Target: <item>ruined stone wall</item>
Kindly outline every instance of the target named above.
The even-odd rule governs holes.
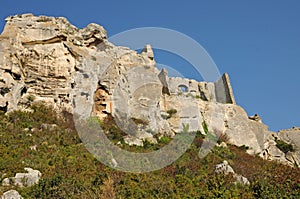
[[[169,78],[169,83],[168,81],[169,89],[171,94],[187,94],[189,93],[193,95],[194,96],[198,96],[200,95],[198,86],[198,82],[194,80],[192,80],[185,78],[176,77],[173,77]]]
[[[216,101],[222,103],[236,104],[232,89],[230,82],[229,76],[226,72],[219,80],[214,83],[215,87],[215,89]]]

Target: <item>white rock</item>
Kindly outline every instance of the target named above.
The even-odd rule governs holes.
[[[250,185],[250,183],[248,179],[247,178],[240,175],[235,175],[236,181],[236,183],[240,183],[244,185]]]
[[[23,199],[23,197],[15,190],[10,190],[6,192],[2,195],[1,199]]]
[[[2,182],[2,185],[5,186],[10,186],[10,179],[8,178],[4,178]]]
[[[12,182],[14,186],[25,187],[29,187],[35,185],[33,184],[38,184],[39,180],[41,177],[41,172],[37,170],[34,170],[30,168],[25,168],[24,170],[28,172],[26,173],[16,173],[15,177],[7,178],[4,179],[2,183],[4,186],[13,185],[11,184]]]
[[[30,150],[36,151],[37,149],[37,145],[32,145],[34,146],[30,146]]]
[[[240,183],[244,185],[248,185],[251,183],[248,180],[248,179],[241,175],[236,174],[233,169],[228,163],[225,159],[223,162],[224,163],[217,164],[215,168],[215,173],[218,174],[223,174],[225,175],[232,174],[235,179],[236,179],[235,183]]]
[[[227,144],[224,142],[219,143],[221,144],[216,144],[217,147],[226,148],[227,148]]]
[[[223,162],[223,163],[216,165],[215,169],[215,173],[219,174],[220,173],[227,175],[227,174],[232,173],[234,174],[235,173],[233,169],[228,163],[225,159]]]
[[[124,142],[129,145],[131,146],[135,145],[136,146],[143,146],[144,144],[143,145],[143,140],[141,139],[135,138],[137,137],[129,136],[130,135],[124,137]]]

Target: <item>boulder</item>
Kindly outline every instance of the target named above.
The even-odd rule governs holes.
[[[1,196],[1,199],[23,199],[23,197],[15,190],[10,190],[6,192]]]
[[[230,173],[234,174],[235,173],[233,169],[228,163],[225,159],[223,162],[224,163],[217,164],[215,168],[215,173],[218,174],[223,174],[228,175]]]
[[[220,144],[217,143],[216,145],[217,147],[226,148],[228,147],[226,143],[225,142],[221,142]]]
[[[245,185],[250,185],[250,183],[248,179],[247,178],[240,175],[235,175],[236,179],[236,183],[239,183]]]
[[[134,145],[137,146],[143,146],[144,144],[143,145],[143,140],[129,135],[124,137],[124,142],[130,146]]]
[[[33,184],[38,184],[41,177],[41,172],[37,170],[34,170],[30,168],[25,168],[24,170],[28,172],[26,173],[16,173],[15,177],[7,178],[4,179],[2,183],[4,185],[2,186],[7,186],[12,185],[22,187],[29,187],[35,185]]]
[[[235,173],[233,169],[228,163],[225,159],[223,162],[224,163],[217,164],[215,168],[215,173],[217,174],[221,174],[225,175],[232,174],[235,179],[236,179],[235,183],[239,183],[244,185],[248,185],[250,184],[249,180],[245,177],[241,175]]]

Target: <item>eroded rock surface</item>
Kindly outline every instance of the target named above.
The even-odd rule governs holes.
[[[120,128],[129,135],[125,137],[126,143],[140,145],[146,140],[155,143],[160,136],[166,135],[171,137],[186,130],[191,131],[199,131],[204,134],[203,123],[207,124],[209,132],[218,135],[225,135],[228,143],[240,146],[247,145],[249,154],[257,154],[266,159],[278,160],[289,164],[298,161],[299,153],[285,154],[278,149],[274,140],[274,133],[269,131],[267,126],[261,122],[261,118],[255,117],[249,117],[242,107],[236,105],[228,74],[224,74],[217,82],[199,82],[190,79],[175,77],[168,77],[167,70],[158,71],[153,51],[149,44],[145,44],[145,48],[139,53],[126,47],[116,46],[108,41],[106,30],[101,26],[96,24],[91,24],[80,30],[61,17],[34,16],[30,14],[11,16],[6,19],[6,25],[0,37],[0,109],[7,112],[19,109],[28,109],[32,103],[41,102],[52,105],[59,113],[66,111],[86,118],[92,115],[97,116],[103,119],[108,116],[113,116]],[[283,136],[278,136],[283,139],[288,139]],[[299,146],[299,142],[294,144]]]
[[[300,128],[298,127],[293,127],[293,128],[285,130],[282,130],[278,132],[278,137],[286,143],[291,145],[293,149],[290,151],[286,153],[286,159],[295,164],[298,166],[300,166]]]

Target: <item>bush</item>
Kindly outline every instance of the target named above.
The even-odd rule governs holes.
[[[160,143],[164,144],[168,144],[171,140],[172,139],[167,136],[162,136],[159,140]]]
[[[177,113],[177,110],[175,109],[170,109],[168,110],[167,111],[168,114],[167,119],[169,119],[170,118]]]
[[[281,140],[276,137],[275,136],[276,147],[280,149],[281,151],[285,153],[289,152],[293,152],[294,150],[294,149],[292,145],[285,142]]]
[[[167,110],[167,112],[169,115],[173,115],[177,113],[177,110],[175,109],[171,109]]]

